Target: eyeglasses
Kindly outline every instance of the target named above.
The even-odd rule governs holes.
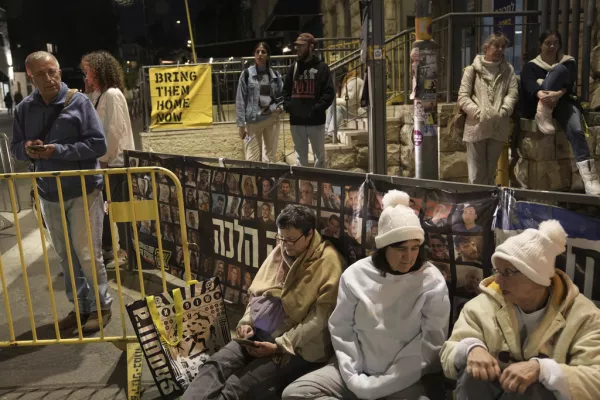
[[[517,270],[507,269],[503,272],[493,267],[492,272],[497,275],[501,275],[504,278],[509,278],[516,275],[521,274],[521,272]]]
[[[304,234],[301,235],[301,236],[296,239],[286,239],[280,236],[281,235],[276,235],[275,238],[278,243],[282,243],[291,246],[295,245],[303,236],[304,238]]]

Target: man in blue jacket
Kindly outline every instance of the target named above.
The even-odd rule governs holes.
[[[31,161],[36,172],[49,171],[88,170],[98,168],[98,158],[106,153],[107,148],[102,126],[92,104],[85,95],[76,92],[65,106],[69,89],[61,80],[61,71],[57,60],[52,54],[40,51],[29,55],[26,60],[27,75],[36,89],[17,106],[14,116],[11,150],[16,160]],[[110,319],[112,299],[107,290],[107,277],[102,255],[103,199],[101,191],[103,184],[102,174],[85,176],[85,181],[92,238],[93,254],[89,250],[81,182],[80,177],[61,177],[61,183],[68,236],[63,229],[59,190],[55,178],[38,178],[37,183],[42,213],[55,250],[58,255],[64,274],[67,298],[73,303],[74,298],[67,252],[70,252],[80,313],[84,332],[94,332],[100,329],[98,313],[101,312],[104,326]],[[76,332],[77,320],[74,311],[58,322],[62,331]],[[93,277],[92,256],[95,263],[100,305],[96,304]]]

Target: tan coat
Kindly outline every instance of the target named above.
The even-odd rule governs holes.
[[[558,269],[552,280],[552,293],[547,310],[536,330],[528,337],[526,347],[522,350],[516,316],[513,304],[506,302],[494,277],[490,277],[481,282],[480,287],[482,293],[465,305],[449,339],[442,348],[440,356],[445,375],[456,380],[457,372],[454,363],[456,345],[464,338],[475,338],[484,342],[493,357],[498,358],[500,352],[507,351],[513,360],[525,361],[543,354],[556,361],[560,366],[566,376],[572,400],[600,400],[600,311],[593,302],[583,296],[565,273]]]
[[[458,94],[458,104],[467,115],[464,129],[463,142],[476,142],[488,139],[492,139],[502,142],[507,142],[510,134],[510,118],[518,99],[518,83],[512,66],[505,61],[500,62],[498,74],[494,77],[482,63],[483,55],[478,55],[474,60],[471,66],[465,68]]]
[[[277,344],[288,353],[302,356],[305,360],[315,362],[326,362],[333,354],[328,326],[328,320],[336,305],[339,282],[343,267],[344,261],[333,245],[323,239],[315,229],[312,241],[307,250],[293,262],[282,287],[277,280],[277,272],[280,265],[284,261],[281,246],[277,246],[269,255],[259,270],[248,292],[253,296],[271,296],[280,298],[287,317],[281,325],[284,329],[278,329],[273,335]],[[252,317],[249,305],[238,325],[252,325]]]

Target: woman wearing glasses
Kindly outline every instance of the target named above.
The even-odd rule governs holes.
[[[566,274],[555,268],[555,258],[565,251],[567,235],[558,221],[548,220],[540,224],[539,229],[528,229],[498,246],[492,257],[495,275],[483,280],[479,287],[482,293],[464,306],[450,338],[442,348],[441,358],[445,374],[448,378],[458,379],[456,399],[561,399],[591,400],[600,398],[600,310],[582,294]]]
[[[590,151],[582,126],[582,110],[580,102],[577,98],[576,85],[578,70],[575,58],[562,54],[562,39],[557,30],[548,30],[540,35],[539,41],[541,53],[525,65],[521,74],[521,82],[523,101],[523,118],[535,118],[539,131],[545,134],[555,134],[553,117],[566,134],[576,159],[576,163],[584,183],[585,193],[593,195],[600,195],[600,183],[595,163]]]
[[[449,321],[450,305],[445,279],[436,267],[424,260],[424,233],[418,218],[409,206],[409,195],[393,189],[383,197],[383,210],[378,223],[379,233],[375,240],[377,250],[375,254],[351,265],[341,276],[337,305],[329,320],[329,329],[336,356],[330,364],[295,381],[283,393],[283,400],[300,399],[419,399],[438,398],[430,391],[443,390],[443,384],[434,385],[426,375],[440,371],[439,351],[445,340]]]
[[[280,121],[279,116],[283,110],[279,105],[282,101],[281,96],[283,85],[281,75],[271,67],[270,62],[271,51],[269,45],[264,42],[259,42],[254,49],[255,64],[242,72],[239,81],[236,100],[236,121],[239,128],[239,134],[244,143],[244,149],[247,160],[251,161],[276,162],[278,140],[280,129]]]
[[[237,337],[246,340],[243,344],[234,340],[212,356],[199,370],[199,374],[183,396],[183,400],[216,399],[261,399],[273,386],[279,394],[286,385],[304,374],[322,366],[333,354],[327,327],[327,321],[335,305],[343,259],[330,243],[322,239],[316,228],[316,218],[312,210],[304,206],[293,204],[283,209],[276,221],[278,230],[276,246],[262,265],[248,289],[250,299],[244,315],[237,325]]]

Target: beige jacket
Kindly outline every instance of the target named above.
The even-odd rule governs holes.
[[[502,142],[507,142],[510,134],[510,118],[518,99],[518,83],[512,66],[505,61],[500,62],[498,73],[494,76],[482,63],[484,55],[477,55],[471,66],[465,68],[458,94],[458,104],[467,115],[464,129],[463,142],[476,142],[488,139],[492,139]]]
[[[253,296],[272,296],[281,298],[286,317],[280,328],[273,334],[277,344],[289,354],[302,356],[305,360],[313,362],[326,362],[333,354],[328,325],[328,320],[336,305],[339,282],[343,267],[344,261],[333,245],[323,239],[315,229],[309,248],[292,263],[282,288],[277,279],[277,272],[281,263],[285,262],[281,246],[277,246],[269,255],[259,270],[248,292]],[[237,325],[252,325],[251,308],[248,306],[244,315]]]
[[[536,330],[529,336],[524,350],[521,346],[517,320],[513,304],[506,302],[493,276],[481,281],[480,288],[482,293],[465,305],[449,339],[442,348],[440,355],[445,375],[452,379],[456,379],[455,356],[461,340],[471,338],[481,340],[487,347],[493,357],[498,358],[500,352],[509,352],[512,360],[523,361],[544,355],[557,362],[566,381],[571,400],[600,400],[600,311],[593,302],[582,295],[567,275],[557,269],[552,281],[552,292],[546,312]]]

